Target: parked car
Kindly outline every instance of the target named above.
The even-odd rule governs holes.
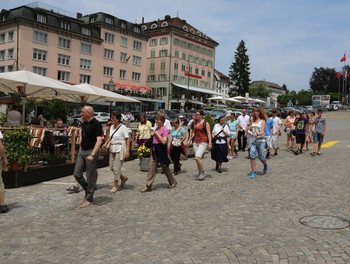
[[[102,123],[106,123],[108,122],[110,118],[110,114],[105,112],[94,112],[94,116],[96,119],[98,121]]]
[[[74,123],[79,126],[83,123],[82,119],[80,114],[74,114],[76,115],[68,116],[67,119],[67,125],[69,126],[73,124]],[[76,123],[75,121],[76,119]]]
[[[288,114],[289,111],[293,111],[297,112],[295,108],[291,107],[283,107],[282,110],[281,116],[282,118],[286,118]]]

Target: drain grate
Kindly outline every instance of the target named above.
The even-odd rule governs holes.
[[[305,216],[301,218],[300,218],[299,222],[304,225],[310,227],[322,229],[341,229],[346,228],[350,226],[350,222],[347,220],[343,218],[337,216],[321,215],[315,215],[311,216]]]

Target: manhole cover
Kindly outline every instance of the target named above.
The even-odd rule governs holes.
[[[350,226],[350,222],[347,220],[343,218],[335,216],[319,215],[316,215],[312,216],[307,216],[300,218],[299,222],[304,225],[315,228],[324,229],[342,229]]]

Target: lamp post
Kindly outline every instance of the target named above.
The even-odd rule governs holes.
[[[115,84],[112,78],[111,78],[109,82],[108,83],[108,90],[112,92],[116,91],[115,90]],[[110,107],[109,111],[111,114],[112,110],[112,101],[110,101]]]

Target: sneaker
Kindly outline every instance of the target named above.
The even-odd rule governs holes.
[[[125,186],[125,184],[128,179],[129,178],[124,176],[121,180],[121,188],[124,188]]]
[[[317,155],[321,155],[321,153],[319,152],[317,152]]]
[[[252,172],[250,176],[251,179],[254,179],[256,176],[256,172]]]
[[[203,180],[205,179],[206,174],[203,172],[205,171],[201,172],[198,176],[198,180],[202,181]]]
[[[303,153],[301,149],[299,152],[301,155]]]
[[[80,191],[80,186],[78,185],[73,185],[65,189],[68,191],[71,192],[79,193]]]
[[[177,186],[177,182],[172,183],[174,184],[169,185],[170,190],[171,189],[176,187]]]
[[[5,204],[6,205],[1,205],[0,208],[0,213],[7,213],[9,210],[8,206]]]
[[[316,154],[317,153],[313,152],[309,154],[312,156],[315,156]]]
[[[238,157],[238,153],[239,152],[235,153],[234,158],[237,158]]]
[[[267,164],[265,165],[264,166],[263,172],[264,174],[267,173],[268,169],[268,165]]]
[[[80,207],[78,208],[85,208],[91,205],[92,205],[92,203],[86,200],[78,206]]]
[[[143,192],[141,193],[148,192],[152,191],[152,187],[150,186],[146,186],[145,188],[140,191]]]
[[[217,172],[218,170],[218,173],[222,173],[222,168],[218,168]]]
[[[298,151],[294,151],[294,154],[297,155],[299,154]]]
[[[112,193],[116,193],[118,190],[118,188],[116,187],[112,187],[110,191],[108,192]]]

